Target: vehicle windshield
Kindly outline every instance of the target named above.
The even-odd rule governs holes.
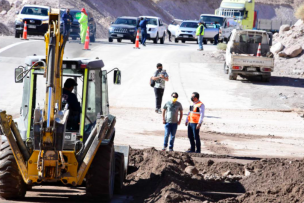
[[[235,10],[227,9],[223,9],[221,10],[220,11],[220,15],[226,16],[229,17],[233,17],[234,19],[241,20],[243,19],[245,14],[245,10]]]
[[[201,17],[200,19],[208,25],[206,26],[209,27],[208,24],[215,23],[216,21],[219,25],[220,23],[220,26],[223,26],[224,20],[225,19],[221,17],[211,16],[201,16]]]
[[[31,15],[44,16],[48,16],[48,10],[47,8],[33,7],[24,7],[21,12],[21,14]]]
[[[263,40],[263,36],[260,34],[240,34],[240,42],[243,42],[251,44],[257,44],[261,43],[264,44],[264,41],[267,41],[265,40]]]
[[[196,22],[183,22],[180,27],[191,28],[197,28],[198,27],[198,23]]]
[[[152,25],[157,25],[157,19],[155,18],[147,18],[148,22],[146,23]]]
[[[134,19],[119,18],[115,21],[114,25],[115,24],[122,24],[136,26],[137,25],[137,21]]]
[[[79,20],[81,15],[81,11],[70,11],[70,15],[71,14],[74,21],[77,20]],[[62,15],[62,14],[66,13],[66,10],[61,10],[60,13],[61,17]]]

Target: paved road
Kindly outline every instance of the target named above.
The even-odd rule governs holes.
[[[122,72],[122,85],[118,86],[110,83],[109,88],[111,113],[117,116],[116,139],[116,144],[128,144],[135,148],[155,147],[158,149],[162,148],[163,133],[163,126],[161,122],[161,115],[154,113],[154,95],[153,90],[149,85],[149,79],[156,69],[156,63],[161,62],[169,75],[169,80],[167,84],[163,100],[164,102],[170,99],[170,94],[175,91],[179,93],[179,100],[183,105],[185,114],[187,113],[190,103],[191,92],[196,91],[201,94],[201,100],[206,104],[206,115],[201,135],[203,143],[202,152],[207,153],[226,154],[242,156],[301,157],[304,152],[304,139],[302,138],[304,129],[304,122],[300,115],[293,111],[287,103],[279,97],[280,91],[284,90],[292,93],[304,90],[302,86],[279,83],[283,78],[275,77],[271,83],[267,84],[256,81],[249,81],[241,79],[237,81],[229,81],[227,75],[223,74],[223,64],[210,59],[204,56],[207,52],[214,52],[217,48],[209,44],[204,47],[205,51],[201,52],[196,51],[197,47],[196,43],[177,44],[168,42],[164,45],[148,43],[139,50],[133,49],[134,45],[129,42],[117,43],[109,43],[104,40],[98,40],[90,46],[91,51],[84,51],[78,41],[72,41],[67,44],[64,56],[70,58],[76,57],[99,58],[104,60],[106,70],[110,70],[116,67],[120,68]],[[34,54],[45,55],[45,44],[41,38],[32,38],[28,41],[21,41],[12,37],[0,37],[0,108],[17,117],[21,103],[22,84],[14,84],[14,69],[23,63],[24,57]],[[185,151],[189,145],[187,138],[186,126],[180,125],[175,143],[175,150]],[[38,196],[30,192],[27,197]],[[108,77],[114,77],[110,73]],[[35,199],[36,203],[41,200]],[[60,194],[59,190],[55,193]]]

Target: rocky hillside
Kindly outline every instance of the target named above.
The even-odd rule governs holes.
[[[205,13],[214,13],[214,10],[220,6],[221,0],[135,0],[85,0],[81,1],[77,0],[61,0],[60,3],[61,8],[80,8],[84,7],[93,13],[95,18],[98,23],[98,37],[107,37],[107,30],[111,22],[115,20],[116,17],[124,15],[132,16],[147,15],[161,16],[166,24],[175,18],[184,19],[198,19],[200,14]],[[0,26],[0,34],[8,35],[14,33],[14,28],[15,12],[21,9],[24,4],[34,4],[47,5],[58,8],[58,0],[0,0],[0,15],[1,19]],[[259,10],[259,18],[266,19],[288,19],[293,20],[294,7],[298,6],[302,0],[257,0],[256,9]]]

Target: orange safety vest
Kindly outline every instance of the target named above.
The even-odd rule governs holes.
[[[191,123],[199,123],[200,115],[200,110],[199,110],[202,104],[203,104],[200,100],[199,102],[195,104],[192,106],[190,106],[190,112],[188,116],[188,122]]]

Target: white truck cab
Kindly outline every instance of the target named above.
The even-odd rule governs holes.
[[[152,16],[141,16],[138,18],[143,18],[148,20],[147,27],[147,40],[153,40],[153,43],[157,44],[159,39],[160,41],[160,43],[164,45],[166,32],[167,29],[165,25],[163,23],[162,19],[158,17]]]

